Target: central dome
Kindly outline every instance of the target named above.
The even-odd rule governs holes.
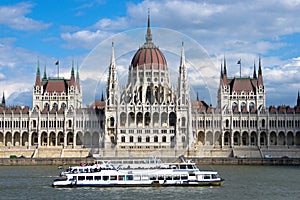
[[[134,68],[138,67],[139,70],[148,70],[152,69],[159,70],[166,70],[167,63],[165,58],[162,52],[156,47],[144,47],[145,45],[139,49],[135,54],[131,62],[131,66],[134,70]]]
[[[167,63],[165,58],[163,54],[159,49],[160,48],[156,47],[152,41],[152,36],[150,26],[150,18],[148,15],[148,25],[146,37],[146,41],[143,46],[139,48],[139,49],[135,54],[132,60],[130,65],[131,69],[135,69],[137,68],[140,70],[152,70],[150,69],[159,70],[166,70],[167,68]]]

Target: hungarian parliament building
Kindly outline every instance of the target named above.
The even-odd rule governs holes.
[[[178,76],[176,87],[172,87],[167,61],[164,55],[152,39],[149,15],[144,44],[137,50],[130,63],[128,73],[128,80],[125,87],[121,89],[118,80],[113,43],[111,49],[111,57],[107,77],[105,97],[89,106],[82,108],[82,89],[80,85],[79,72],[72,65],[70,79],[47,77],[46,68],[42,76],[39,64],[37,67],[36,78],[33,88],[33,107],[7,107],[3,96],[0,111],[0,157],[6,157],[14,151],[19,151],[27,157],[77,157],[79,152],[85,156],[89,154],[98,154],[102,156],[166,156],[186,154],[207,157],[234,157],[238,156],[257,157],[264,157],[265,155],[299,157],[300,139],[300,97],[295,95],[295,106],[266,106],[266,97],[261,59],[259,57],[258,70],[254,64],[253,75],[249,77],[231,77],[227,72],[226,60],[221,64],[219,88],[216,107],[207,104],[203,101],[191,99],[188,75],[185,60],[184,44],[182,44],[181,55],[178,67]]]

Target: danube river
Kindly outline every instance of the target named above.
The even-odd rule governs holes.
[[[275,200],[300,199],[300,166],[253,166],[211,165],[200,166],[203,169],[217,170],[225,180],[223,186],[219,187],[192,187],[188,188],[184,187],[148,188],[77,188],[56,189],[51,187],[51,183],[57,176],[59,172],[56,166],[0,166],[0,199],[73,199],[84,199],[88,200],[93,199],[97,199],[101,200],[108,199],[134,199],[138,200],[157,199],[167,199],[178,200],[183,199],[187,200],[198,199],[211,199],[215,200],[220,199],[242,200],[252,199]]]

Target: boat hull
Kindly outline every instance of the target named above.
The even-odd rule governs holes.
[[[222,180],[214,181],[189,181],[174,183],[161,183],[153,181],[154,182],[148,183],[129,183],[131,184],[125,183],[112,183],[104,184],[98,183],[71,183],[73,182],[67,183],[58,183],[55,182],[51,185],[55,188],[72,187],[99,187],[103,188],[108,187],[201,187],[218,186],[222,186],[223,182],[223,178]]]

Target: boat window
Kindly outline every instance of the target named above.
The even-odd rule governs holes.
[[[187,165],[188,169],[193,169],[193,165]]]
[[[156,175],[150,175],[150,180],[156,180]]]
[[[139,175],[134,175],[134,180],[138,180],[136,181],[141,180],[141,176]]]
[[[164,176],[167,177],[164,179],[168,180],[172,180],[172,175],[168,175]]]
[[[164,180],[164,175],[158,175],[158,180]]]
[[[126,180],[133,180],[133,175],[126,175]]]
[[[212,174],[212,179],[217,179],[218,178],[216,174]]]
[[[173,180],[180,180],[180,175],[173,175]]]
[[[93,180],[93,176],[88,176],[87,175],[86,180]]]
[[[121,181],[125,180],[125,175],[119,175],[119,180],[123,180]]]
[[[103,176],[103,180],[106,181],[108,181],[109,180],[109,176]]]
[[[210,175],[204,175],[204,179],[210,179]]]
[[[85,176],[78,176],[78,181],[85,180]]]
[[[180,169],[186,169],[186,165],[180,165]]]
[[[181,175],[181,180],[188,180],[188,175]]]
[[[97,180],[101,180],[101,176],[95,176],[94,179]]]
[[[117,180],[117,175],[112,175],[114,176],[110,176],[110,180]]]
[[[142,175],[142,180],[149,180],[149,176],[147,175]]]

